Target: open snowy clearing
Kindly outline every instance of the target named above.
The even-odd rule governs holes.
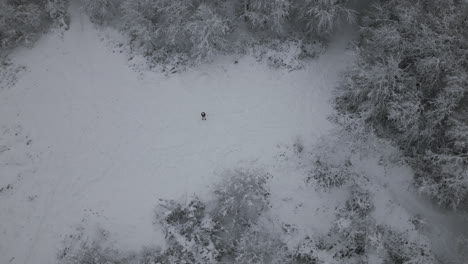
[[[327,100],[339,71],[344,67],[349,56],[344,56],[344,47],[337,47],[302,70],[292,72],[270,69],[250,58],[241,58],[236,65],[231,57],[220,59],[214,63],[168,77],[155,73],[138,74],[130,68],[124,55],[113,52],[105,46],[99,33],[77,7],[71,15],[71,28],[62,36],[52,33],[42,38],[33,49],[20,50],[13,55],[14,62],[26,66],[27,70],[22,72],[16,85],[3,91],[0,96],[0,117],[2,121],[0,158],[2,169],[0,202],[0,263],[52,263],[63,236],[70,233],[76,225],[97,223],[112,232],[123,248],[135,249],[144,244],[162,243],[163,238],[152,226],[152,211],[158,198],[182,198],[192,194],[205,195],[222,170],[238,167],[266,169],[277,163],[282,146],[291,145],[296,138],[302,138],[306,145],[331,127],[326,118],[332,109]],[[292,174],[289,179],[279,180],[285,193],[294,194],[298,185]],[[323,226],[325,232],[334,214],[321,213],[317,228]],[[312,211],[326,203],[326,199],[308,205]],[[201,111],[207,112],[207,121],[201,121]],[[298,175],[299,185],[304,176]],[[283,197],[286,202],[292,197]]]
[[[339,40],[320,58],[307,63],[304,69],[291,72],[281,69],[271,69],[249,57],[223,57],[210,64],[169,76],[152,72],[132,70],[126,56],[107,47],[104,35],[95,28],[76,5],[71,10],[71,28],[62,35],[53,32],[44,37],[31,49],[18,50],[12,57],[16,64],[26,66],[14,86],[0,92],[0,263],[54,263],[63,238],[81,225],[93,231],[99,227],[108,230],[120,249],[138,250],[142,245],[163,244],[164,236],[153,223],[153,210],[159,197],[182,200],[194,194],[209,200],[212,185],[218,182],[224,170],[242,167],[271,173],[272,216],[299,229],[297,240],[308,234],[325,234],[333,223],[337,207],[343,205],[348,191],[314,192],[312,186],[303,186],[310,158],[307,148],[329,132],[332,126],[327,119],[332,110],[329,100],[338,76],[353,57],[345,51],[346,41]],[[464,230],[462,221],[454,221],[448,213],[435,210],[430,204],[416,197],[411,188],[411,171],[404,167],[386,167],[379,165],[378,156],[355,161],[358,170],[368,177],[375,191],[373,216],[377,222],[396,226],[401,232],[410,229],[410,216],[420,214],[426,217],[433,228],[429,235],[439,256],[447,257],[453,254],[450,241],[456,234],[454,230]],[[292,145],[299,140],[306,148],[302,155],[295,154]],[[207,112],[207,121],[201,121],[201,111]]]

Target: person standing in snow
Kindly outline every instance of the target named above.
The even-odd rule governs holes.
[[[202,120],[206,120],[206,113],[205,112],[201,112]]]

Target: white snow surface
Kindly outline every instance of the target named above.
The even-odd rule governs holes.
[[[0,93],[1,146],[0,153],[1,170],[0,187],[6,187],[0,194],[0,263],[54,263],[56,254],[65,235],[72,233],[77,225],[98,225],[110,231],[121,249],[139,249],[142,245],[161,244],[164,236],[153,225],[153,210],[158,198],[182,199],[193,194],[209,198],[211,188],[223,170],[238,167],[251,167],[268,171],[274,175],[273,184],[281,184],[276,196],[285,201],[291,201],[290,194],[301,193],[313,199],[315,195],[302,186],[303,175],[277,175],[274,168],[282,146],[291,145],[298,136],[308,145],[331,127],[326,118],[332,109],[328,100],[338,73],[349,60],[342,47],[332,48],[330,52],[298,71],[271,69],[249,57],[240,58],[236,65],[233,57],[218,58],[215,62],[169,76],[151,72],[137,73],[131,68],[125,55],[113,52],[106,45],[101,34],[77,7],[71,7],[71,28],[63,34],[51,33],[45,36],[31,49],[19,49],[12,56],[14,62],[27,67],[14,86]],[[302,211],[316,215],[314,228],[326,232],[333,218],[333,212],[317,214],[316,209],[324,205],[327,199],[316,199]],[[310,222],[305,215],[294,220],[298,224]],[[201,121],[201,111],[207,112],[207,121]],[[285,210],[295,209],[285,205]]]

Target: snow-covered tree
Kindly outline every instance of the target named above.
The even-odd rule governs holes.
[[[363,20],[361,35],[360,55],[353,69],[346,75],[340,90],[341,94],[337,100],[337,108],[357,118],[361,118],[374,127],[379,135],[393,139],[405,152],[417,175],[417,180],[422,192],[429,194],[443,205],[457,207],[468,199],[468,149],[466,143],[468,132],[467,104],[468,86],[468,61],[467,16],[465,11],[468,7],[468,3],[461,1],[398,1],[378,1],[373,8]]]
[[[191,56],[197,61],[201,61],[207,58],[211,58],[215,54],[226,49],[226,36],[229,30],[229,27],[227,21],[214,12],[212,8],[205,4],[201,4],[198,8],[188,24],[187,27],[193,47],[191,49]]]

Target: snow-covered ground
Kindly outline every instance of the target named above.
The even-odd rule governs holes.
[[[299,228],[304,233],[326,233],[334,220],[336,207],[343,204],[347,191],[314,192],[310,186],[303,186],[308,156],[296,156],[291,145],[299,140],[306,148],[327,134],[332,126],[327,119],[332,110],[329,100],[338,76],[353,57],[345,51],[346,41],[338,41],[321,57],[306,64],[305,68],[291,72],[270,68],[252,58],[222,57],[212,63],[168,76],[153,72],[136,72],[130,67],[126,56],[109,48],[103,36],[76,6],[71,11],[71,28],[63,34],[51,33],[45,36],[31,49],[18,50],[12,57],[15,63],[26,66],[15,85],[0,92],[0,263],[53,263],[64,236],[73,232],[77,225],[98,226],[110,231],[121,249],[139,249],[142,245],[161,244],[165,239],[153,224],[153,210],[158,198],[184,199],[193,194],[209,199],[211,186],[217,182],[224,169],[244,167],[268,171],[272,176],[273,215]],[[362,169],[375,174],[375,183],[382,187],[375,216],[378,221],[407,222],[408,212],[422,205],[414,196],[406,196],[411,191],[400,191],[398,185],[410,185],[411,172],[403,168],[386,171],[371,158]],[[390,182],[384,178],[388,173],[401,176]],[[201,121],[201,111],[207,112],[207,121]],[[430,209],[420,209],[422,215]]]
[[[159,243],[163,240],[152,224],[152,211],[158,198],[180,198],[194,193],[203,196],[223,170],[239,166],[245,167],[268,168],[275,164],[281,145],[291,145],[298,136],[307,144],[331,127],[326,119],[332,108],[327,101],[336,76],[347,60],[343,50],[325,55],[302,70],[291,72],[271,69],[251,58],[241,58],[236,65],[231,56],[180,74],[168,76],[151,72],[137,73],[130,68],[124,55],[112,52],[101,39],[101,35],[78,8],[72,8],[71,28],[62,35],[52,33],[45,36],[31,49],[18,50],[13,56],[14,62],[28,67],[14,86],[0,93],[0,143],[2,150],[0,154],[1,170],[0,187],[6,187],[0,194],[0,263],[52,263],[63,236],[73,231],[74,226],[83,222],[95,222],[112,232],[125,248],[133,249],[145,244]],[[207,121],[202,121],[200,115],[203,110],[207,113]],[[330,221],[318,221],[327,226]]]

